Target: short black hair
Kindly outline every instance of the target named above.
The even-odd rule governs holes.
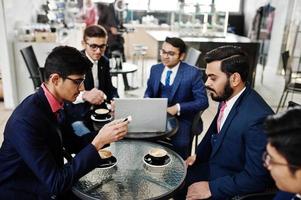
[[[166,37],[165,42],[170,44],[174,47],[179,48],[180,55],[181,54],[186,52],[186,46],[185,42],[181,39],[176,37]]]
[[[102,26],[98,25],[91,25],[87,27],[86,27],[84,31],[83,38],[84,42],[85,41],[87,37],[94,37],[103,38],[107,37],[107,31]]]
[[[247,53],[237,46],[228,45],[226,46],[222,46],[212,50],[208,52],[207,53],[204,58],[206,62],[206,63],[210,63],[214,61],[221,61],[221,71],[227,74],[228,77],[234,73],[239,73],[243,82],[246,82],[249,74],[249,59]]]
[[[69,75],[83,75],[92,67],[92,63],[79,51],[75,48],[67,46],[58,46],[53,49],[46,59],[44,70],[45,81],[49,80],[51,74],[56,73],[65,78]]]
[[[269,143],[285,158],[290,165],[297,166],[301,166],[301,147],[300,149],[301,143],[301,107],[295,107],[287,110],[286,112],[275,115],[272,115],[267,118],[264,124],[264,127],[267,134]],[[290,167],[290,170],[294,173],[297,169]]]

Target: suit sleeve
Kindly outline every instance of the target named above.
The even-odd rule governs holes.
[[[267,170],[263,167],[261,159],[263,153],[267,142],[265,133],[263,131],[263,123],[264,119],[261,118],[252,123],[246,130],[249,130],[244,134],[245,148],[245,166],[243,170],[239,173],[232,175],[221,177],[211,181],[209,183],[210,190],[213,195],[213,199],[224,199],[228,197],[234,196],[238,194],[249,193],[253,191],[258,192],[268,184],[270,179]]]
[[[14,126],[9,127],[12,136],[10,141],[21,158],[40,181],[44,189],[46,187],[49,193],[57,195],[62,193],[67,190],[70,190],[73,184],[81,177],[96,167],[101,161],[101,159],[97,151],[93,145],[89,144],[78,153],[71,162],[60,166],[58,164],[61,158],[59,158],[51,153],[49,143],[45,135],[45,131],[38,123],[34,123],[34,119],[23,119],[25,118],[14,121]],[[49,134],[56,134],[50,130],[49,130]],[[60,148],[56,150],[60,153]]]
[[[147,82],[147,87],[144,94],[144,98],[154,98],[154,79],[153,81],[154,77],[154,66],[152,66],[150,72],[150,76]]]
[[[196,69],[192,71],[191,80],[192,93],[193,99],[190,101],[188,101],[180,103],[181,110],[181,114],[184,114],[195,113],[201,110],[205,110],[209,105],[208,103],[208,99],[206,91],[205,86],[202,80],[202,74],[200,70]]]

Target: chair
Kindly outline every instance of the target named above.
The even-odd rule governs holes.
[[[201,114],[202,115],[204,111],[203,110],[199,112],[195,115],[195,116],[193,120],[192,127],[192,133],[195,138],[195,152],[194,152],[196,155],[197,151],[198,141],[198,137],[202,132],[203,126],[203,122],[201,118]],[[202,124],[201,129],[200,128],[199,124]]]
[[[36,57],[34,52],[32,46],[28,46],[20,50],[20,51],[25,62],[27,68],[29,72],[31,80],[33,81],[34,89],[38,89],[44,80],[44,76],[42,68],[40,68]]]
[[[189,48],[189,49],[185,58],[184,61],[189,64],[193,66],[197,66],[197,64],[199,60],[201,53],[200,51],[194,48]]]
[[[289,57],[289,51],[286,51],[282,53],[282,57],[284,73],[285,81],[284,89],[281,96],[279,103],[277,107],[276,113],[279,111],[280,107],[284,107],[288,94],[289,93],[295,93],[293,92],[301,93],[301,83],[293,82],[292,81],[292,68]]]

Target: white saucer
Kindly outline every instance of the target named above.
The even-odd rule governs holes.
[[[104,122],[111,121],[112,120],[112,116],[109,118],[101,119],[97,119],[92,115],[91,114],[91,118],[93,121],[100,122]]]

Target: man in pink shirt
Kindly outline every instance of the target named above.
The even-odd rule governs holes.
[[[84,90],[83,82],[85,79],[85,74],[90,67],[90,62],[75,48],[64,46],[54,48],[45,61],[45,75],[46,81],[42,85],[37,92],[29,96],[14,110],[7,123],[4,132],[4,140],[0,149],[0,199],[76,199],[71,191],[72,186],[78,179],[105,161],[98,152],[105,145],[123,138],[127,132],[127,122],[122,122],[122,120],[116,120],[106,125],[97,133],[90,133],[80,137],[75,135],[70,129],[66,120],[69,114],[64,112],[63,106],[65,101],[73,102],[81,91]],[[68,156],[68,162],[64,164],[64,156],[69,154],[65,152],[76,153],[75,157]]]

